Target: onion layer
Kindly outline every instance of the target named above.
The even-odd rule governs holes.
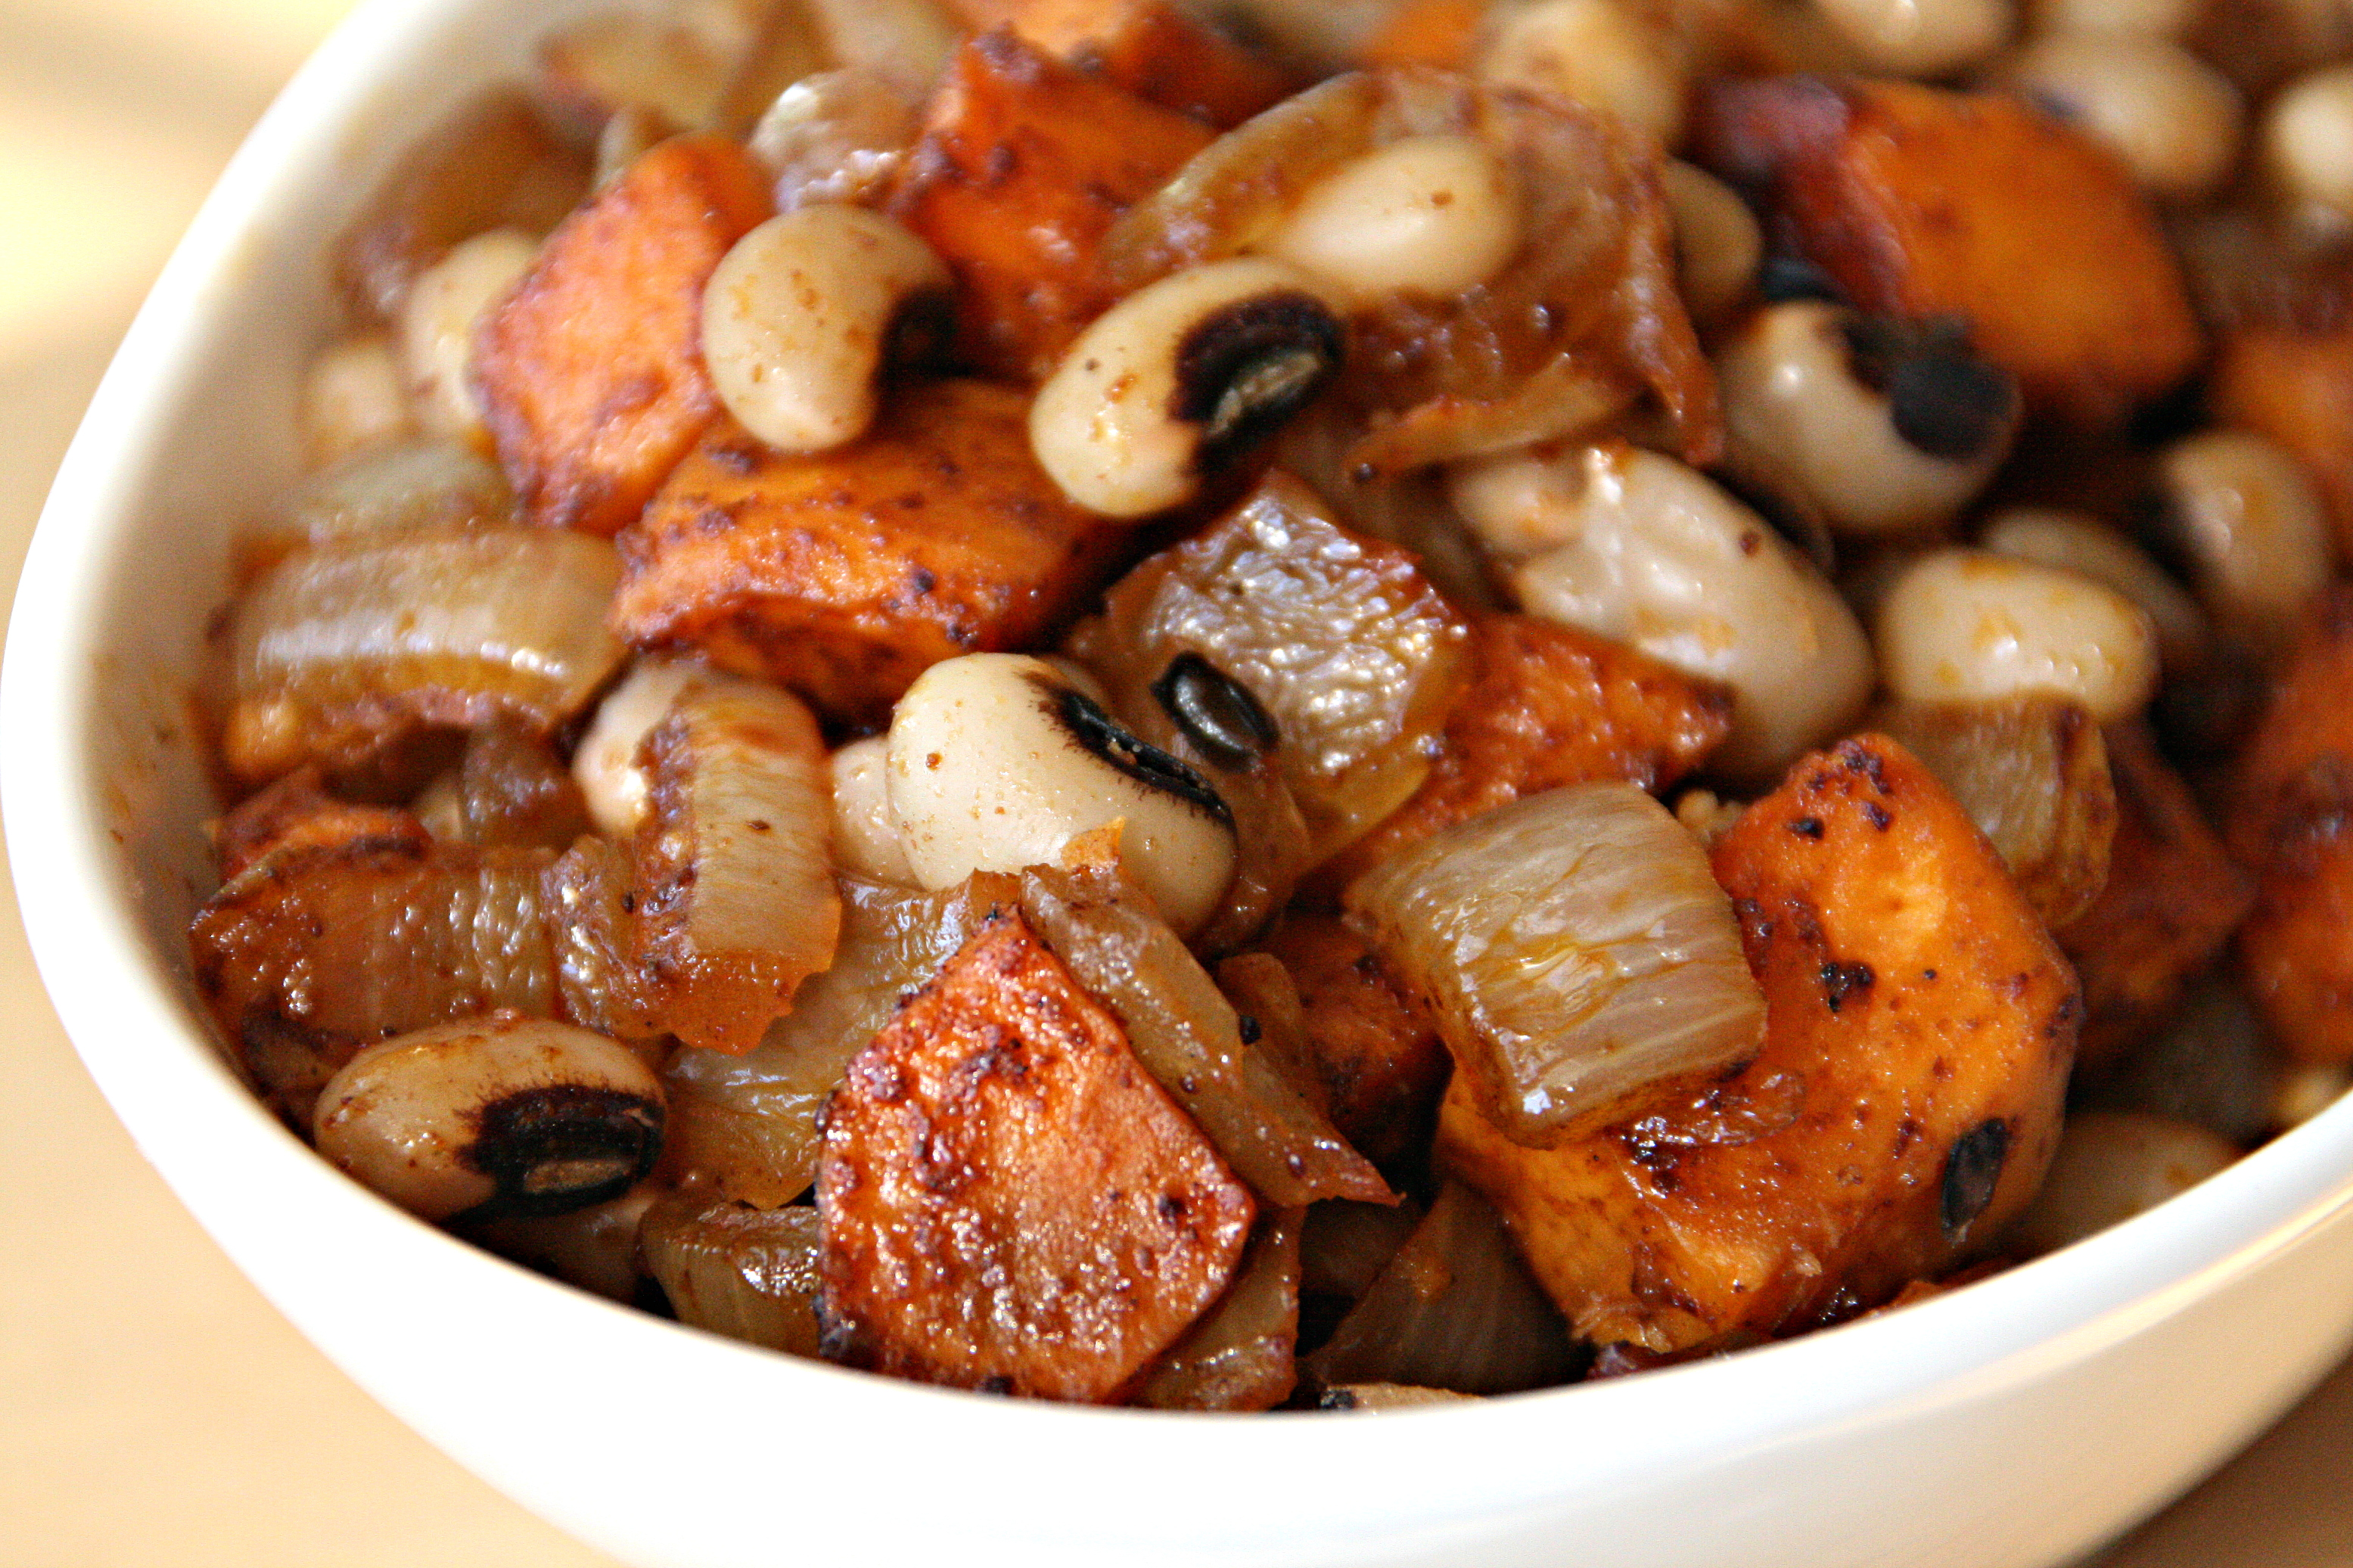
[[[1399,976],[1435,1003],[1440,1030],[1487,1118],[1515,1142],[1546,1147],[1634,1114],[1651,1102],[1738,1069],[1761,1047],[1766,1016],[1762,993],[1746,964],[1728,898],[1715,883],[1700,845],[1656,800],[1630,784],[1602,782],[1543,792],[1443,831],[1371,869],[1348,889],[1347,907]]]
[[[1134,1402],[1153,1408],[1243,1411],[1267,1410],[1287,1398],[1298,1380],[1295,1350],[1299,1323],[1302,1210],[1276,1210],[1263,1216],[1224,1296],[1167,1353],[1144,1382]]]
[[[814,1358],[818,1354],[818,1212],[813,1207],[792,1207],[765,1212],[691,1193],[659,1199],[647,1212],[638,1227],[639,1246],[648,1271],[663,1290],[681,1323],[787,1353]]]

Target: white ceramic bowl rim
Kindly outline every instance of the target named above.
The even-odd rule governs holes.
[[[447,1268],[451,1249],[466,1252],[484,1292],[527,1292],[554,1330],[623,1335],[670,1378],[759,1391],[813,1412],[853,1404],[921,1427],[928,1443],[1050,1450],[1113,1442],[1170,1479],[1216,1469],[1219,1487],[1281,1494],[1300,1446],[1363,1460],[1359,1508],[1369,1521],[1426,1520],[1430,1499],[1543,1495],[1580,1432],[1619,1455],[1685,1453],[1694,1420],[1707,1421],[1728,1451],[1767,1449],[1806,1426],[1897,1402],[1974,1398],[2124,1338],[2255,1268],[2353,1203],[2353,1102],[2341,1103],[2166,1206],[2056,1255],[1912,1308],[1729,1358],[1511,1399],[1394,1413],[1377,1421],[1166,1415],[986,1400],[773,1356],[614,1307],[485,1258],[352,1187],[276,1123],[207,1048],[178,955],[156,952],[141,928],[139,887],[113,836],[93,757],[101,680],[90,630],[139,542],[134,506],[163,431],[198,389],[190,384],[215,313],[290,191],[330,177],[331,162],[424,49],[472,0],[368,0],[303,68],[238,153],[169,264],[114,361],[58,475],[23,572],[0,679],[0,723],[15,740],[0,761],[0,789],[19,897],[37,964],[71,1038],[151,1159],[171,1174],[189,1168],[192,1143],[233,1144],[273,1196],[270,1214],[223,1217],[182,1190],[234,1256],[255,1227],[288,1218],[353,1228],[391,1262]],[[1384,1466],[1401,1421],[1423,1431],[1418,1480],[1402,1489]],[[1108,1524],[1078,1498],[1043,1529],[1081,1538]],[[398,1389],[371,1390],[405,1415]]]

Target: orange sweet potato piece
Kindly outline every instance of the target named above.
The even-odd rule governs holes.
[[[1533,793],[1578,783],[1620,779],[1655,791],[1687,773],[1722,740],[1729,726],[1731,700],[1726,689],[1682,674],[1629,648],[1587,633],[1529,616],[1494,614],[1473,624],[1470,644],[1471,679],[1448,715],[1430,774],[1413,797],[1327,868],[1324,881],[1344,880],[1433,832]]]
[[[1284,964],[1298,993],[1303,1019],[1303,1038],[1335,1124],[1356,1149],[1376,1160],[1395,1156],[1427,1136],[1428,1116],[1446,1077],[1450,1060],[1424,1009],[1393,981],[1367,942],[1335,918],[1294,911],[1264,946]]]
[[[1136,1059],[1116,1018],[1084,991],[1013,910],[993,918],[853,1060],[825,1113],[818,1191],[822,1238],[822,1351],[830,1358],[921,1381],[1073,1401],[1113,1401],[1217,1300],[1239,1267],[1255,1203],[1201,1132]]]
[[[2353,1061],[2353,835],[2344,816],[2307,819],[2302,841],[2279,845],[2262,876],[2256,905],[2239,931],[2239,952],[2247,992],[2280,1044],[2301,1061],[2333,1063]]]
[[[1985,838],[1921,763],[1887,738],[1866,734],[1800,761],[1780,788],[1751,807],[1712,851],[1715,873],[1734,900],[1748,959],[1767,997],[1767,1041],[1747,1070],[1689,1107],[1546,1151],[1519,1147],[1491,1127],[1459,1087],[1441,1106],[1440,1160],[1496,1203],[1538,1278],[1583,1338],[1667,1352],[1784,1331],[1872,1307],[1985,1243],[2036,1191],[2054,1145],[2080,1011],[2073,973]]]
[[[723,419],[619,540],[626,574],[614,604],[617,630],[641,647],[691,645],[720,667],[794,688],[838,720],[878,721],[921,670],[949,657],[1039,645],[1117,563],[1121,534],[1067,502],[1031,457],[1022,394],[985,382],[948,381],[911,387],[892,400],[869,435],[850,446],[807,456],[777,453]]]
[[[1046,54],[1099,75],[1144,100],[1221,128],[1236,125],[1288,95],[1295,85],[1283,70],[1166,0],[956,0],[953,9],[977,33],[1008,25],[1020,38]]]
[[[2221,343],[2210,384],[2210,395],[2218,422],[2264,435],[2300,458],[2307,466],[2328,503],[2340,554],[2353,559],[2353,323],[2327,323],[2320,330],[2306,331],[2295,324],[2250,324],[2232,328]]]
[[[2080,427],[2105,427],[2180,381],[2197,363],[2202,344],[2181,277],[2147,203],[2123,165],[2078,131],[2008,94],[1956,92],[1904,82],[1777,78],[1725,83],[1703,95],[1695,141],[1702,162],[1765,197],[1784,234],[1863,309],[1915,319],[1953,314],[1967,320],[1975,349],[2016,375],[2031,406]]]
[[[1402,0],[1357,51],[1360,63],[1369,68],[1418,66],[1459,71],[1467,69],[1477,37],[1489,10],[1483,0]]]
[[[2253,900],[2253,882],[2230,857],[2180,779],[2161,759],[2145,725],[2115,727],[2106,736],[2109,768],[2116,789],[2116,819],[2106,884],[2087,912],[2054,933],[2077,970],[2086,1002],[2079,1056],[2087,1064],[2114,1058],[2147,1036],[2173,1009],[2189,979],[2204,970],[2228,943]]]
[[[954,59],[934,100],[893,211],[939,254],[956,279],[959,353],[982,370],[1040,379],[1078,331],[1114,299],[1094,274],[1099,244],[1120,211],[1160,184],[1213,137],[1205,124],[1047,56],[1004,27],[968,39]]]
[[[653,147],[556,229],[517,289],[478,331],[475,357],[479,390],[501,462],[530,520],[609,536],[632,519],[718,410],[700,350],[701,296],[711,273],[736,239],[770,215],[765,176],[747,151],[724,138],[705,135],[676,138]]]

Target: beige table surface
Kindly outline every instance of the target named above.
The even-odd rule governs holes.
[[[512,1506],[407,1432],[328,1365],[241,1279],[139,1159],[70,1052],[34,977],[13,898],[0,908],[0,1099],[22,1118],[0,1142],[0,1568],[583,1568],[606,1562]],[[47,483],[118,334],[220,163],[347,0],[0,0],[0,582],[12,586]],[[2115,1568],[2353,1568],[2353,1367],[2348,1368],[2248,1455],[2116,1551]]]

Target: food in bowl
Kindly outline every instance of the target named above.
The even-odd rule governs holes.
[[[225,632],[219,887],[191,929],[198,980],[255,1088],[336,1163],[422,1216],[580,1282],[778,1349],[1002,1394],[1227,1410],[1500,1394],[1740,1348],[1943,1289],[2197,1179],[2327,1088],[2343,1049],[2333,994],[2338,596],[2329,449],[2232,356],[2284,359],[2324,385],[2335,251],[2249,188],[2161,216],[2128,155],[2013,92],[1889,81],[1869,43],[1766,13],[1641,20],[1585,5],[1487,18],[1409,5],[1337,58],[1142,5],[949,16],[921,6],[606,18],[547,39],[536,80],[466,107],[391,177],[337,248],[352,331],[320,351],[303,415],[319,471],[261,528]],[[1672,66],[1668,117],[1604,93],[1563,40],[1604,24]]]

